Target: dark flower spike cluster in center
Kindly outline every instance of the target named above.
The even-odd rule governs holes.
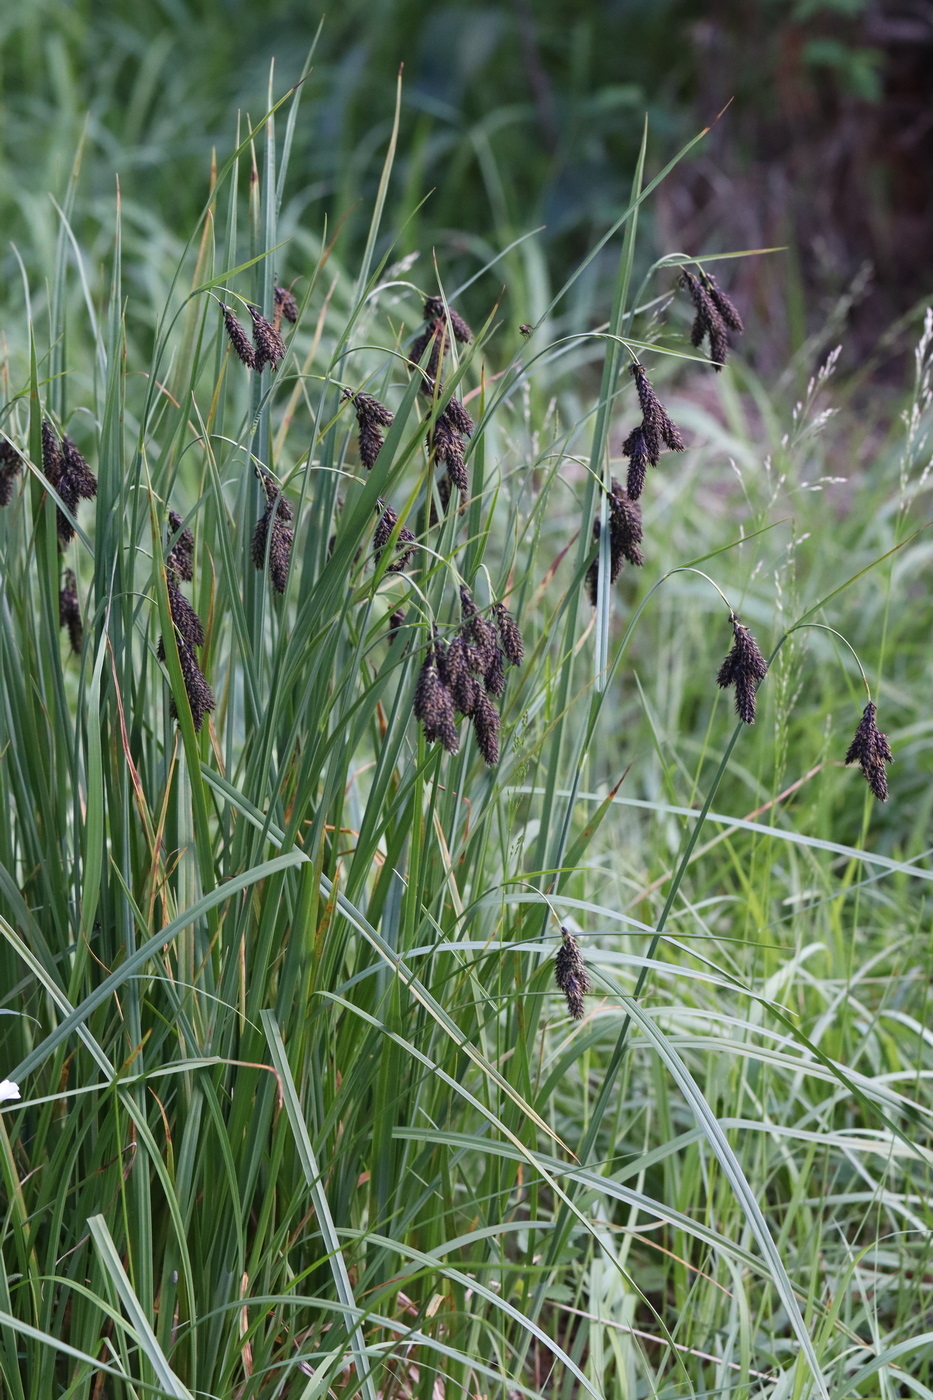
[[[74,537],[75,531],[72,519],[76,514],[79,501],[93,499],[97,492],[97,479],[72,439],[67,436],[60,438],[48,418],[43,418],[41,428],[42,457],[44,474],[68,510],[68,515],[58,506],[56,517],[59,548],[64,549]]]
[[[756,716],[756,694],[758,685],[767,672],[767,664],[750,630],[741,623],[733,612],[730,616],[734,639],[733,645],[720,667],[717,677],[717,684],[723,688],[734,686],[736,713],[745,724],[752,724]]]
[[[449,645],[435,633],[416,685],[414,711],[428,742],[439,741],[448,752],[457,753],[460,741],[456,715],[471,719],[479,750],[489,766],[499,762],[499,715],[490,697],[502,695],[505,685],[505,664],[520,665],[525,654],[518,624],[500,601],[493,605],[494,625],[479,613],[469,589],[464,585],[460,588],[461,624]]]
[[[418,367],[430,346],[430,354],[419,387],[421,393],[432,398],[440,397],[443,393],[442,373],[451,331],[456,342],[465,344],[472,340],[472,331],[460,315],[445,305],[441,296],[431,296],[426,299],[424,310],[425,328],[412,345],[409,360]],[[465,463],[465,439],[472,435],[476,425],[460,400],[451,398],[429,429],[426,443],[429,454],[433,454],[436,464],[444,466],[447,488],[439,491],[442,503],[445,507],[450,494],[449,487],[456,488],[463,503],[469,495],[469,479]]]
[[[635,566],[641,566],[644,561],[639,545],[643,538],[641,510],[639,505],[628,495],[617,480],[613,477],[609,500],[610,583],[616,582],[625,560]],[[599,559],[598,554],[589,567],[586,577],[587,593],[592,606],[596,607],[598,594]],[[593,535],[597,544],[601,536],[601,523],[598,518],[593,521]]]
[[[882,802],[888,799],[886,765],[893,761],[893,755],[886,735],[878,729],[876,721],[876,705],[870,701],[866,706],[852,742],[845,756],[845,764],[857,762],[875,797]]]
[[[260,572],[266,568],[267,554],[269,575],[274,589],[280,594],[285,594],[294,539],[294,531],[291,523],[293,516],[292,508],[269,473],[262,470],[260,477],[267,502],[267,507],[255,526],[252,541],[252,557],[255,568]]]
[[[744,332],[744,326],[738,311],[727,295],[721,291],[712,276],[700,270],[699,275],[694,275],[685,268],[681,274],[680,283],[689,293],[695,309],[695,317],[691,332],[691,344],[698,349],[705,339],[709,342],[709,357],[718,373],[725,364],[729,349],[729,330],[738,335]]]
[[[215,698],[198,664],[196,649],[204,645],[205,638],[202,623],[194,608],[180,590],[179,580],[191,581],[193,574],[193,538],[189,529],[183,527],[182,517],[170,510],[168,518],[169,534],[174,541],[166,555],[165,568],[170,611],[175,630],[179,662],[195,731],[200,731],[205,717],[216,707]],[[157,654],[160,661],[165,662],[166,656],[164,636],[160,636]],[[174,695],[170,703],[170,713],[173,719],[179,719]]]
[[[566,1000],[568,1011],[572,1018],[578,1020],[583,1017],[585,1009],[584,997],[590,987],[590,983],[582,953],[577,938],[562,925],[561,930],[562,942],[555,959],[555,981]]]
[[[294,295],[286,289],[277,286],[274,291],[274,319],[272,323],[262,315],[257,307],[247,303],[247,310],[252,322],[252,342],[241,323],[228,305],[220,304],[228,337],[237,356],[247,367],[260,373],[267,363],[274,372],[286,353],[286,345],[279,328],[283,317],[291,322],[297,321],[298,307]]]

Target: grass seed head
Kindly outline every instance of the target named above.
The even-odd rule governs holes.
[[[522,664],[524,657],[524,645],[520,630],[515,620],[503,603],[497,601],[493,606],[493,614],[496,620],[503,652],[510,663],[514,666],[518,666]]]
[[[191,581],[193,574],[193,556],[194,544],[192,532],[187,527],[183,528],[183,519],[177,512],[170,510],[168,514],[169,532],[171,537],[177,536],[175,543],[166,556],[166,569],[185,581]]]
[[[421,721],[425,737],[428,742],[440,741],[447,752],[456,753],[459,748],[459,735],[457,730],[454,704],[451,694],[441,679],[436,658],[438,646],[436,642],[429,648],[416,685],[413,709],[416,718]]]
[[[268,554],[270,579],[276,592],[285,594],[294,540],[294,532],[290,524],[292,517],[291,505],[280,493],[274,482],[270,487],[264,477],[263,482],[269,503],[256,525],[252,540],[252,559],[257,570],[262,571],[265,567],[267,548]]]
[[[13,483],[17,475],[22,471],[24,464],[23,457],[8,439],[2,438],[0,442],[0,507],[8,505],[12,497]]]
[[[878,729],[876,721],[876,706],[870,700],[865,708],[854,737],[845,756],[845,764],[857,762],[873,793],[879,801],[887,801],[888,795],[886,765],[893,761],[893,755],[886,735]]]
[[[707,286],[708,279],[701,280],[684,268],[679,281],[687,290],[694,305],[696,313],[691,332],[691,343],[699,349],[705,337],[709,338],[710,356],[718,373],[726,362],[729,347],[727,324]]]
[[[744,325],[741,317],[733,302],[718,286],[715,280],[711,275],[704,272],[703,279],[707,292],[722,320],[728,328],[737,334],[744,334]]]
[[[296,323],[298,319],[299,309],[296,298],[290,290],[276,285],[274,289],[274,302],[275,312],[280,321],[282,317],[291,323]]]
[[[477,686],[476,700],[471,719],[479,750],[486,764],[491,767],[498,764],[500,755],[499,742],[500,719],[499,715],[484,688]]]
[[[285,356],[287,347],[280,333],[260,312],[256,306],[248,305],[247,309],[253,322],[253,340],[255,364],[256,370],[260,372],[267,362],[273,371],[277,369],[278,365]]]
[[[623,455],[629,457],[629,464],[626,487],[628,496],[631,501],[637,501],[641,495],[644,487],[649,461],[642,428],[639,424],[627,437],[622,448]]]
[[[72,650],[76,654],[81,654],[83,639],[83,627],[76,587],[76,578],[73,570],[67,569],[64,574],[63,585],[59,595],[59,616],[60,626],[67,629]]]
[[[444,320],[448,317],[456,340],[461,343],[469,343],[472,339],[472,330],[460,315],[454,310],[445,306],[443,299],[438,296],[431,296],[426,299],[424,310],[424,319],[433,323]]]
[[[191,712],[194,729],[199,732],[207,715],[215,709],[216,703],[213,693],[199,667],[193,651],[183,640],[178,640],[177,648],[186,694]],[[178,713],[174,695],[170,702],[170,714],[173,719],[178,720]]]
[[[562,942],[555,959],[555,982],[565,998],[569,1014],[574,1019],[581,1020],[585,1011],[585,995],[589,990],[590,984],[583,956],[577,940],[572,933],[562,926],[561,931]]]
[[[245,329],[229,307],[221,302],[221,307],[226,331],[233,349],[240,360],[250,369],[256,369],[256,357],[255,352]]]
[[[49,419],[44,417],[41,426],[41,444],[43,468],[43,472],[50,483],[57,488],[62,466],[62,451],[60,439]]]

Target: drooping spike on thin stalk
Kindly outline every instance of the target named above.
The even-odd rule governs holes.
[[[71,517],[76,515],[78,503],[81,499],[93,499],[97,491],[97,479],[72,439],[66,435],[61,441],[58,477],[56,488]],[[72,520],[58,507],[56,515],[59,544],[63,548],[74,538],[75,530]]]
[[[371,469],[384,443],[384,437],[379,428],[389,428],[394,421],[394,416],[388,408],[373,396],[362,392],[354,393],[349,390],[344,390],[344,398],[353,403],[359,428],[358,443],[361,462],[367,470]]]
[[[518,666],[522,664],[524,657],[524,645],[520,630],[517,623],[512,615],[502,602],[495,602],[492,609],[498,629],[503,652],[511,665]]]
[[[756,716],[756,696],[758,685],[767,673],[767,663],[749,629],[742,624],[733,612],[730,616],[734,639],[733,645],[723,662],[717,675],[717,682],[721,689],[733,685],[735,689],[735,706],[737,715],[745,724],[752,724]]]
[[[269,577],[276,592],[284,594],[286,590],[294,538],[294,531],[290,523],[292,519],[292,507],[271,478],[266,473],[261,480],[269,503],[255,526],[252,541],[252,557],[255,568],[259,571],[265,570],[268,551]]]
[[[642,434],[646,453],[651,464],[657,466],[662,444],[674,452],[684,450],[685,444],[682,435],[662,405],[648,378],[643,366],[637,363],[630,367],[634,377],[642,414]]]
[[[718,286],[713,276],[705,272],[701,276],[711,299],[725,325],[736,334],[744,333],[744,325],[741,317],[733,302]]]
[[[226,331],[233,350],[244,365],[251,369],[256,369],[256,361],[255,352],[247,333],[243,326],[228,306],[221,302],[221,307]]]
[[[383,509],[373,537],[373,552],[374,564],[378,565],[383,550],[386,546],[398,521],[397,512],[380,500],[377,504]],[[413,550],[412,546],[416,543],[414,534],[405,526],[398,531],[396,542],[397,557],[387,567],[387,572],[401,572],[408,566]]]
[[[555,960],[555,982],[565,998],[569,1014],[574,1019],[580,1020],[585,1012],[585,996],[591,987],[583,956],[576,937],[562,926],[561,931],[561,946],[557,952]]]
[[[441,679],[437,662],[437,643],[429,647],[417,681],[413,707],[414,716],[421,722],[425,738],[429,742],[439,741],[448,753],[456,753],[459,748],[459,737],[456,724],[454,703],[449,691]]]
[[[212,691],[200,669],[192,649],[181,639],[177,639],[177,648],[182,675],[195,731],[199,732],[207,715],[216,708],[216,701]],[[174,696],[170,699],[170,714],[173,719],[178,720],[178,712]]]
[[[2,438],[0,442],[0,507],[8,505],[11,499],[15,478],[22,472],[24,465],[23,457],[8,439]]]
[[[893,755],[886,735],[878,729],[876,721],[876,707],[872,701],[866,705],[852,742],[845,756],[845,764],[857,762],[873,793],[878,800],[884,802],[888,797],[886,765],[893,762]]]
[[[253,324],[253,341],[256,370],[260,372],[267,362],[273,371],[277,369],[278,365],[285,356],[287,348],[280,332],[262,315],[257,307],[248,304],[247,308]]]
[[[484,687],[477,687],[475,703],[471,719],[479,750],[486,764],[491,767],[497,765],[500,757],[499,740],[500,718]]]
[[[274,289],[274,309],[277,322],[276,330],[280,324],[283,317],[292,324],[296,323],[298,319],[299,309],[296,298],[290,290],[276,285]]]
[[[681,274],[680,283],[687,289],[695,308],[695,317],[691,331],[691,343],[698,349],[707,336],[709,341],[709,357],[718,373],[726,363],[729,347],[727,324],[718,306],[704,281],[684,269]]]
[[[176,512],[171,509],[168,513],[169,535],[176,540],[166,556],[166,571],[185,581],[191,581],[193,574],[193,560],[194,542],[191,530],[183,525],[183,518]]]
[[[77,655],[81,654],[83,639],[83,627],[76,587],[76,578],[73,570],[67,569],[64,574],[63,585],[59,595],[59,610],[60,626],[67,629],[72,650]]]
[[[472,339],[472,330],[460,315],[453,309],[445,306],[443,299],[438,296],[429,296],[426,300],[424,308],[424,320],[433,322],[449,317],[455,339],[461,343],[469,343]]]
[[[626,486],[628,496],[631,501],[637,501],[641,495],[644,487],[649,460],[641,424],[633,429],[623,444],[622,453],[629,458],[629,465]]]

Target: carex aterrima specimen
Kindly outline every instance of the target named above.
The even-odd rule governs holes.
[[[256,369],[256,360],[254,348],[244,327],[227,305],[220,303],[226,331],[232,347],[242,363],[251,369]]]
[[[298,303],[294,295],[290,290],[277,285],[274,289],[274,312],[273,323],[274,329],[279,331],[283,317],[293,324],[297,322],[299,311]]]
[[[266,509],[256,524],[252,539],[252,559],[257,570],[264,571],[268,552],[269,577],[276,592],[283,595],[286,590],[294,537],[291,506],[269,474],[263,471],[261,479],[267,502]]]
[[[76,587],[76,577],[73,570],[65,569],[63,585],[59,595],[59,614],[60,626],[67,629],[72,650],[76,655],[81,653],[83,638],[83,627]]]
[[[355,393],[347,388],[343,392],[343,398],[353,404],[359,429],[358,442],[360,459],[364,467],[369,470],[373,467],[379,452],[384,444],[384,437],[380,429],[391,427],[395,417],[388,408],[372,395],[360,391]]]
[[[734,684],[735,690],[735,710],[740,719],[747,724],[752,724],[756,716],[756,694],[758,685],[767,672],[767,664],[751,632],[739,620],[736,614],[730,613],[730,620],[734,638],[733,645],[723,662],[717,675],[717,683],[722,689]]]
[[[436,637],[429,647],[417,681],[413,707],[415,717],[421,722],[425,738],[429,742],[439,741],[448,753],[456,753],[459,748],[459,736],[457,728],[454,701],[440,674],[438,662],[439,656],[443,663],[443,645]]]
[[[691,344],[698,349],[706,338],[709,344],[709,357],[718,373],[725,364],[729,349],[729,330],[740,335],[744,330],[743,322],[735,306],[725,293],[716,284],[715,279],[701,270],[697,276],[683,268],[679,282],[688,291],[694,306],[695,316],[691,331]]]
[[[4,438],[0,440],[0,507],[8,505],[12,497],[13,483],[16,477],[23,470],[24,458],[8,439]]]
[[[216,702],[210,687],[200,669],[195,652],[205,641],[204,629],[199,616],[192,605],[180,590],[178,579],[190,581],[193,575],[193,538],[178,514],[170,510],[168,518],[170,538],[175,541],[166,556],[165,565],[168,597],[182,676],[195,730],[200,732],[205,716],[215,708]],[[157,653],[159,661],[166,662],[165,636],[160,636]],[[170,702],[170,714],[173,719],[179,719],[176,703],[173,695]]]
[[[637,502],[633,501],[617,480],[613,477],[609,497],[610,583],[616,582],[625,560],[635,566],[641,566],[644,561],[639,545],[643,539],[641,509]],[[599,559],[598,554],[588,569],[585,582],[590,603],[595,607],[597,603],[598,589]],[[601,522],[597,518],[593,524],[593,537],[598,542],[601,536]]]
[[[583,956],[576,937],[562,925],[561,930],[561,946],[557,952],[555,960],[555,982],[565,998],[569,1013],[573,1019],[582,1019],[585,1009],[584,998],[590,986]]]
[[[44,473],[66,507],[71,517],[75,516],[79,500],[95,498],[97,490],[97,479],[72,439],[66,435],[60,439],[50,421],[44,417],[41,428],[42,453]],[[59,545],[63,550],[74,537],[75,529],[71,518],[58,506],[56,513],[56,523]]]
[[[381,499],[376,504],[382,512],[373,537],[373,564],[378,565],[382,552],[388,543],[393,531],[398,523],[398,514]],[[386,572],[394,573],[403,571],[408,565],[416,542],[414,534],[404,525],[398,532],[395,545],[396,557],[387,565]]]
[[[845,757],[845,764],[857,762],[873,793],[879,801],[887,801],[888,795],[886,765],[894,760],[886,735],[878,729],[876,721],[876,706],[870,700],[865,708],[854,737]]]
[[[279,330],[262,315],[257,307],[247,303],[247,309],[253,324],[253,343],[255,368],[259,373],[267,362],[273,371],[277,369],[278,365],[285,355],[287,347]]]
[[[635,380],[643,420],[628,436],[622,446],[622,452],[630,461],[626,489],[630,501],[637,501],[643,490],[647,465],[657,466],[662,448],[666,447],[672,451],[682,451],[686,447],[682,435],[661,403],[642,365],[637,363],[630,367]]]

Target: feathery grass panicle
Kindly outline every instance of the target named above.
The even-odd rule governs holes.
[[[166,571],[185,581],[191,581],[193,577],[193,560],[194,542],[191,530],[183,525],[183,518],[173,510],[169,510],[168,515],[169,535],[173,538],[177,536],[175,543],[166,555]]]
[[[893,755],[886,735],[878,729],[876,721],[876,706],[870,700],[865,708],[853,739],[846,754],[844,762],[848,764],[857,762],[875,797],[883,802],[889,798],[886,765],[893,762]]]
[[[733,645],[723,662],[717,675],[717,683],[722,689],[734,684],[736,714],[747,724],[752,724],[756,716],[756,696],[758,685],[767,672],[767,663],[749,629],[742,624],[733,612],[730,619],[734,637]]]
[[[429,647],[417,681],[413,706],[413,714],[421,722],[425,738],[429,742],[440,741],[445,750],[452,754],[459,750],[459,737],[453,700],[439,673],[438,656],[444,654],[440,643],[436,638]]]
[[[561,945],[556,954],[554,971],[556,984],[565,997],[568,1011],[572,1018],[578,1020],[582,1018],[585,1012],[585,996],[591,987],[582,953],[578,941],[572,933],[562,926],[561,931]]]
[[[280,332],[264,317],[256,306],[248,303],[247,308],[253,324],[253,342],[255,366],[256,372],[261,372],[264,365],[268,363],[274,372],[287,352],[286,344]]]
[[[256,356],[254,348],[244,327],[234,314],[230,307],[220,302],[225,328],[231,345],[241,362],[250,369],[256,369]]]
[[[24,458],[7,438],[0,438],[0,508],[8,505],[11,499],[15,478],[22,472],[24,465]]]
[[[75,572],[71,569],[65,569],[63,585],[59,595],[59,618],[60,626],[67,629],[72,650],[75,654],[80,655],[83,642],[83,627],[77,591]]]

